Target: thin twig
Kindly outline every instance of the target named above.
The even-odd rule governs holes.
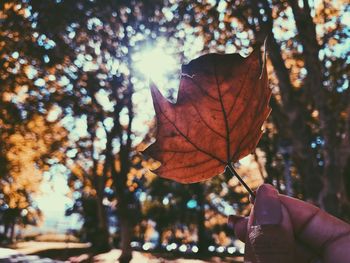
[[[232,164],[227,164],[225,171],[225,173],[228,172],[232,175],[230,176],[236,176],[239,181],[244,187],[253,198],[255,198],[255,194],[254,193],[251,189],[238,174],[233,167]]]

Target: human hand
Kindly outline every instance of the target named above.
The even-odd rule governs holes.
[[[336,263],[350,263],[350,225],[336,218],[316,207],[308,203],[284,195],[280,195],[275,188],[268,184],[264,184],[258,188],[254,205],[248,218],[236,216],[229,216],[229,225],[233,227],[236,236],[246,244],[245,251],[245,262],[250,263],[289,263],[296,262],[300,263],[313,262]]]

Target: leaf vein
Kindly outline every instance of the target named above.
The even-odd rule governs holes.
[[[210,153],[204,150],[199,147],[188,138],[168,117],[163,111],[158,102],[157,100],[156,102],[159,108],[160,113],[168,120],[179,134],[188,142],[196,149],[201,152],[222,163],[225,164],[227,163],[221,160],[221,159]]]

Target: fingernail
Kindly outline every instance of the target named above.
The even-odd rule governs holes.
[[[280,223],[282,219],[281,204],[278,195],[278,191],[270,185],[264,184],[258,188],[255,200],[254,209],[254,216],[253,225],[276,225]]]
[[[229,228],[231,229],[235,229],[234,228],[235,225],[238,221],[243,219],[243,217],[234,215],[230,215],[228,218],[228,223],[227,223]]]

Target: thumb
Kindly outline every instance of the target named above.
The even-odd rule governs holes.
[[[277,190],[270,185],[264,184],[257,189],[256,200],[248,221],[247,228],[245,258],[245,262],[274,263],[280,262],[289,263],[294,262],[295,248],[295,244],[292,225],[287,210],[282,205]]]

